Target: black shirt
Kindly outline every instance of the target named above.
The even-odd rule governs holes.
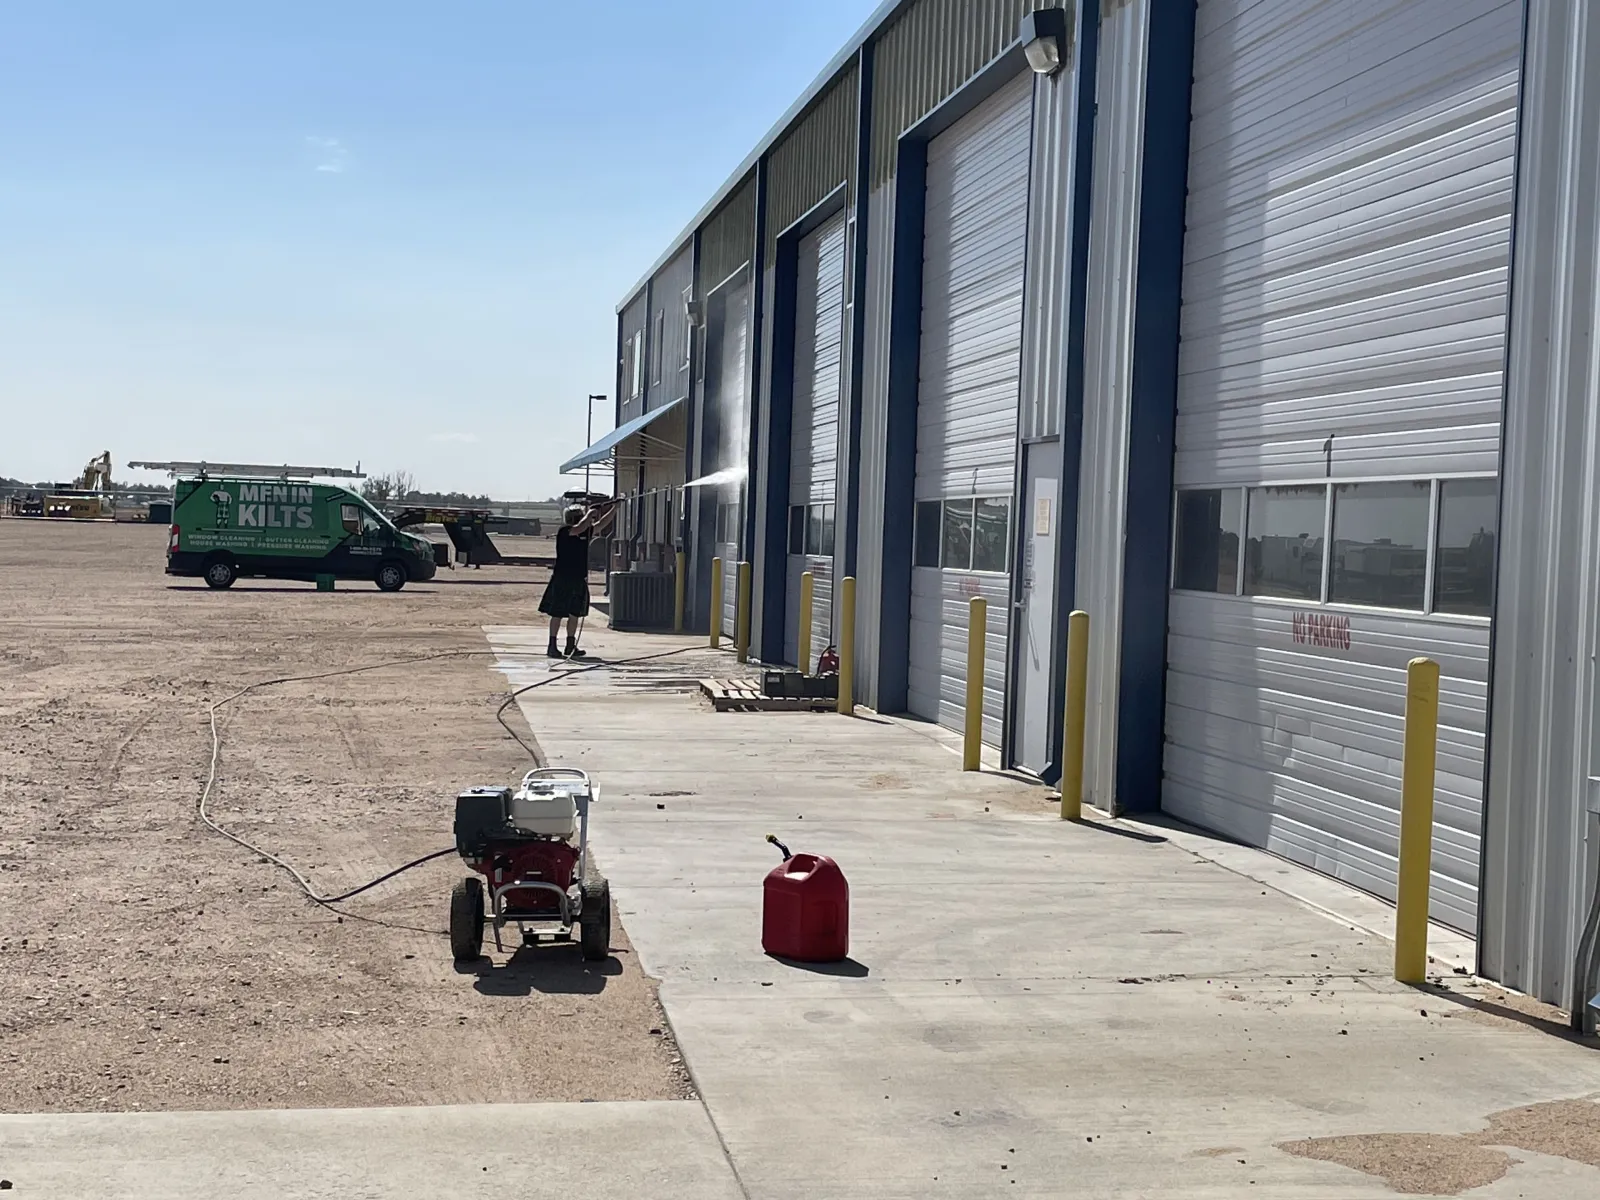
[[[555,573],[587,577],[589,564],[590,533],[574,534],[569,527],[561,527],[556,534]]]

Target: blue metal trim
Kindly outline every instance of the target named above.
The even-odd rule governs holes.
[[[626,438],[637,433],[662,416],[676,408],[683,398],[677,398],[658,408],[633,419],[611,431],[571,459],[561,465],[559,472],[564,474],[576,469],[597,464],[610,455],[617,445]]]
[[[869,183],[871,176],[871,132],[874,61],[873,46],[869,41],[860,48],[858,68],[857,139],[854,179],[855,197],[850,303],[851,323],[847,440],[842,437],[839,457],[845,467],[843,576],[856,576],[859,535],[861,463],[860,448],[864,393],[864,351],[867,306],[865,299],[870,242],[869,231]]]
[[[790,231],[778,237],[773,267],[774,295],[772,314],[773,337],[768,409],[767,471],[764,520],[766,553],[762,565],[764,592],[758,656],[766,663],[783,662],[787,591],[787,520],[791,471],[794,388],[795,326],[797,311],[798,233]]]
[[[1100,22],[1096,7],[1081,3],[1076,38],[1076,121],[1073,163],[1072,234],[1070,255],[1059,495],[1061,527],[1057,542],[1056,605],[1052,657],[1051,729],[1046,780],[1054,784],[1060,777],[1064,725],[1067,615],[1076,607],[1076,566],[1083,423],[1084,415],[1085,334],[1088,279],[1089,239],[1092,210],[1099,34]]]
[[[1196,0],[1154,0],[1147,53],[1147,75],[1131,382],[1116,775],[1113,803],[1117,811],[1159,811],[1163,768],[1165,681],[1175,420]]]
[[[878,710],[900,713],[908,708],[910,618],[916,453],[926,189],[927,140],[904,134],[897,151],[885,445],[886,449],[879,629]]]
[[[762,409],[762,348],[765,331],[765,248],[767,215],[768,161],[763,156],[757,163],[755,202],[756,206],[749,309],[748,343],[750,358],[746,375],[747,470],[743,493],[745,497],[741,551],[744,558],[752,563],[752,573],[762,571],[762,564],[754,561],[760,497],[758,493],[761,413]],[[759,613],[754,611],[755,597],[751,595],[751,642],[759,644]]]

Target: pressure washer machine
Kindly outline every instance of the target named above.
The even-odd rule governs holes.
[[[546,931],[557,941],[568,941],[577,927],[583,959],[598,962],[608,957],[611,928],[611,902],[608,882],[590,866],[587,842],[589,807],[598,801],[599,789],[581,769],[541,767],[526,774],[518,787],[475,787],[457,795],[454,830],[457,850],[473,873],[456,884],[451,897],[449,926],[452,951],[456,962],[475,962],[482,954],[485,922],[492,926],[496,951],[503,953],[502,929],[517,925],[523,944],[536,944]]]

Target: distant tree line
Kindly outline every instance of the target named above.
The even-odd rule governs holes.
[[[371,476],[361,483],[362,496],[375,504],[463,508],[485,508],[491,504],[490,497],[459,492],[430,492],[417,489],[414,475],[408,471],[398,470]]]

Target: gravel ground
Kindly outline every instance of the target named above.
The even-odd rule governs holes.
[[[195,815],[211,752],[205,705],[253,681],[451,651],[483,651],[482,624],[532,623],[543,575],[527,568],[456,571],[390,596],[356,583],[322,595],[308,585],[247,581],[224,593],[163,576],[164,528],[0,520],[0,1021],[0,1106],[11,1111],[195,1109],[675,1098],[690,1089],[648,980],[615,923],[612,959],[591,967],[573,946],[543,946],[457,970],[443,935],[449,888],[463,868],[451,855],[342,906],[343,916],[310,904],[284,872],[206,829]],[[505,688],[480,654],[253,692],[222,712],[223,742],[213,816],[295,864],[326,893],[347,889],[421,854],[450,845],[454,794],[468,785],[514,780],[528,757],[493,718]]]

